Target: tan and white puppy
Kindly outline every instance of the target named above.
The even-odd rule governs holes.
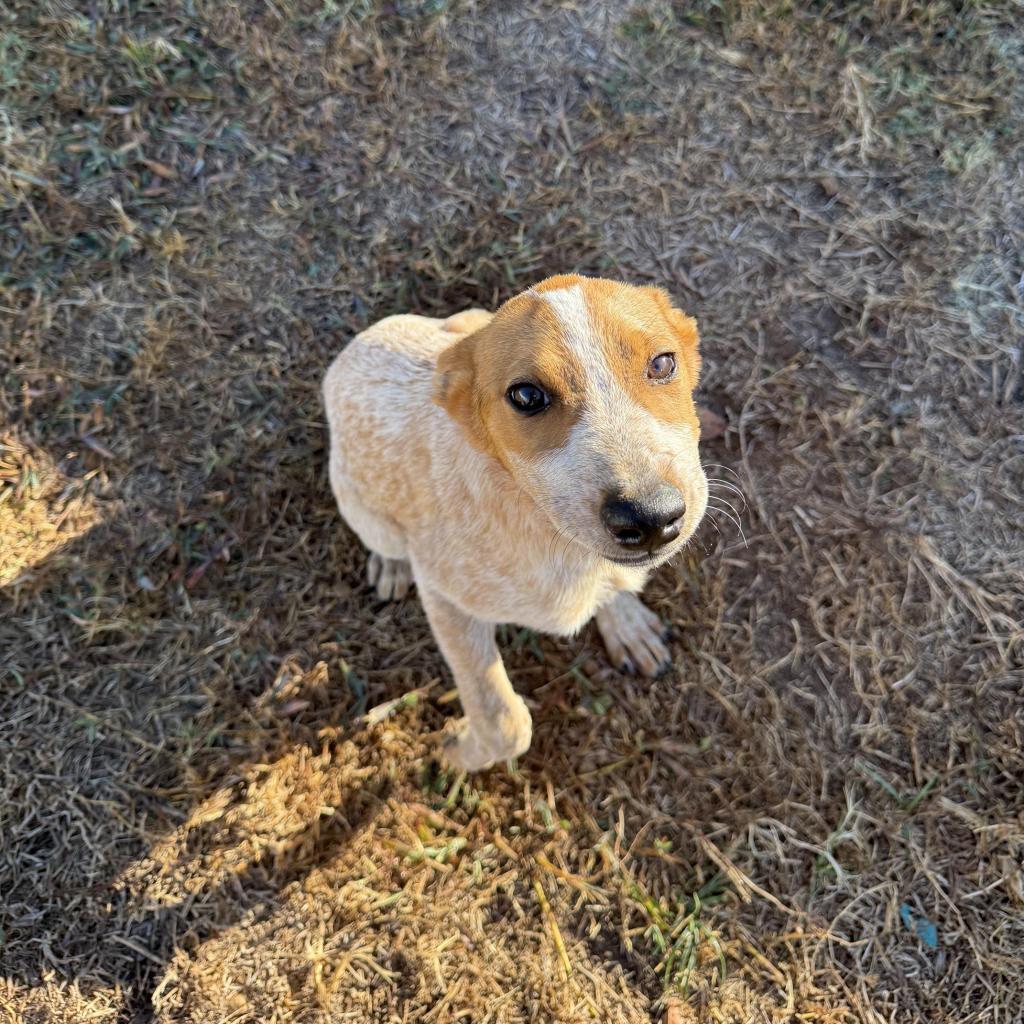
[[[508,680],[495,640],[495,624],[513,623],[551,634],[574,634],[593,616],[614,663],[654,675],[670,661],[659,621],[636,597],[652,569],[681,550],[705,512],[708,485],[697,454],[700,426],[692,398],[700,367],[696,322],[673,307],[663,290],[573,275],[550,278],[507,302],[494,314],[472,309],[443,320],[411,315],[388,316],[353,339],[327,371],[323,389],[330,430],[330,480],[342,515],[369,549],[368,577],[381,599],[401,598],[414,580],[434,634],[453,673],[465,714],[445,750],[453,765],[472,771],[523,753],[531,742],[531,716]]]

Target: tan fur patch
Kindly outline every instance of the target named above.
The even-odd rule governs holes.
[[[577,286],[582,290],[596,341],[610,369],[628,395],[663,422],[700,428],[691,396],[699,374],[698,336],[695,321],[674,308],[664,290],[575,275],[560,275],[548,279],[505,303],[490,320],[446,350],[439,359],[435,398],[463,428],[473,445],[507,463],[510,456],[530,458],[562,446],[583,412],[587,369],[566,343],[556,311],[540,295]],[[512,407],[505,396],[510,385],[520,382],[536,383],[551,395],[551,406],[538,416],[526,417]],[[655,384],[645,376],[649,359],[664,352],[674,352],[679,367],[675,379]]]
[[[700,428],[691,394],[698,383],[700,365],[699,342],[696,321],[673,307],[668,296],[662,289],[651,287],[631,287],[603,280],[584,280],[582,286],[589,313],[609,367],[630,396],[662,421]],[[665,382],[653,382],[646,376],[649,360],[662,353],[673,353],[677,362],[677,373],[673,379]]]
[[[506,302],[487,325],[445,351],[439,360],[436,399],[465,429],[473,445],[505,462],[510,455],[525,457],[534,456],[563,444],[579,414],[583,388],[583,372],[564,345],[557,317],[546,304],[527,292]],[[527,418],[513,408],[505,397],[509,386],[522,382],[536,383],[551,395],[551,406],[541,415]]]
[[[578,275],[560,275],[546,279],[529,291],[542,293],[579,286],[584,295],[595,326],[602,328],[601,333],[612,366],[616,365],[613,354],[620,355],[619,367],[626,381],[634,358],[647,354],[648,358],[664,351],[676,351],[681,367],[685,367],[690,389],[697,387],[700,369],[699,340],[696,320],[674,307],[665,289],[652,286],[632,286],[608,279],[583,277]],[[661,337],[668,343],[662,348],[648,342]]]

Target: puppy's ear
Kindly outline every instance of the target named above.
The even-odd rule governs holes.
[[[642,290],[656,302],[671,328],[679,346],[679,356],[686,367],[691,386],[695,388],[699,379],[701,364],[697,323],[694,318],[687,315],[673,305],[668,293],[663,289],[655,287],[646,287]]]
[[[485,448],[483,428],[475,387],[475,374],[474,357],[475,335],[467,335],[443,351],[438,359],[433,382],[433,401],[444,409],[450,417],[460,425],[471,442],[478,448]]]

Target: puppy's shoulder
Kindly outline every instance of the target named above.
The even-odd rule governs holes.
[[[388,386],[406,388],[429,387],[437,360],[441,353],[466,335],[479,329],[491,320],[493,315],[481,309],[468,309],[445,319],[412,314],[397,314],[383,318],[356,335],[336,357],[326,372],[323,384],[324,396],[329,405],[341,401],[342,395],[350,392],[353,380],[360,380],[365,384],[388,382]]]
[[[383,319],[370,326],[353,339],[352,343],[417,359],[436,361],[437,355],[456,340],[444,327],[445,320],[413,314],[397,314]]]

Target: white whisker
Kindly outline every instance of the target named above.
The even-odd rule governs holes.
[[[709,502],[708,509],[712,512],[716,512],[730,520],[735,526],[745,546],[747,546],[747,541],[739,518],[733,506],[729,505],[732,512],[718,506],[710,504],[713,496],[709,496]],[[712,516],[711,521],[715,522]],[[718,498],[724,502],[724,499]]]
[[[731,502],[722,496],[709,493],[708,498],[709,501],[714,500],[720,502],[736,516],[739,517],[740,513]]]
[[[733,492],[745,501],[746,499],[744,493],[738,488],[724,481],[708,478],[709,489],[715,486],[726,488]]]
[[[739,474],[732,468],[723,464],[711,463],[702,464],[704,469],[720,469],[728,473],[731,473],[737,480],[741,480]]]

